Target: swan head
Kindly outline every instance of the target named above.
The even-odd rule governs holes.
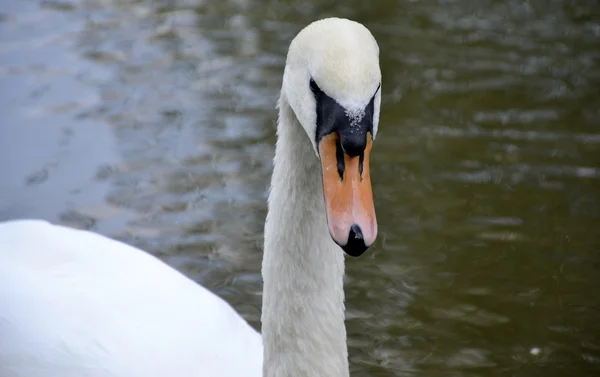
[[[282,93],[311,141],[314,150],[321,163],[327,220],[331,237],[348,255],[359,256],[376,241],[377,227],[369,170],[369,155],[377,133],[381,98],[381,74],[379,64],[379,46],[370,31],[360,23],[341,18],[329,18],[314,22],[303,29],[290,44],[283,78]]]

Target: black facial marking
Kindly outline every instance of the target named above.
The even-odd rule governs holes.
[[[351,114],[334,100],[321,90],[313,79],[310,80],[310,89],[314,94],[317,104],[316,108],[317,114],[316,141],[318,145],[323,137],[333,132],[337,132],[340,137],[341,150],[351,157],[361,156],[366,148],[368,132],[373,133],[373,126],[374,104],[375,94],[371,99],[361,114]],[[338,170],[340,166],[340,161],[338,157]],[[361,161],[361,172],[362,170],[362,159]]]
[[[311,77],[310,82],[310,86],[311,90],[315,95],[322,92],[321,90],[313,79]]]
[[[363,167],[364,159],[364,152],[360,154],[359,159],[359,172],[361,180],[362,180]]]
[[[345,168],[345,166],[344,153],[342,148],[340,139],[339,138],[336,142],[336,153],[337,167],[338,173],[340,177],[340,180],[343,180],[343,176]]]

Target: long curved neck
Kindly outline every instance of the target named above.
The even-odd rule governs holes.
[[[331,240],[326,221],[320,164],[302,127],[282,94],[279,103],[278,135],[265,230],[265,239],[262,271],[264,283],[262,318],[262,327],[264,351],[263,377],[345,377],[349,375],[347,356],[346,333],[344,322],[344,296],[343,287],[344,261],[343,251]]]

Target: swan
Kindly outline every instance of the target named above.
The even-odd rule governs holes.
[[[313,22],[299,32],[289,46],[278,105],[277,138],[264,232],[262,335],[252,328],[228,303],[148,253],[96,233],[59,226],[40,220],[13,220],[0,224],[0,377],[148,377],[153,376],[260,377],[349,377],[343,293],[344,255],[360,256],[376,241],[377,227],[368,160],[378,127],[381,96],[381,79],[378,44],[366,26],[346,19],[330,18]]]

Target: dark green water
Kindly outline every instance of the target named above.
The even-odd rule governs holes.
[[[377,244],[364,258],[347,260],[347,320],[352,376],[600,376],[600,7],[592,1],[492,1],[446,0],[365,2],[361,1],[162,1],[102,0],[18,1],[0,1],[0,219],[37,217],[94,230],[148,249],[228,300],[256,327],[260,316],[262,230],[273,150],[277,98],[287,45],[299,30],[314,19],[334,15],[352,18],[367,25],[379,41],[384,79],[381,131],[373,149],[372,171],[380,233]]]

